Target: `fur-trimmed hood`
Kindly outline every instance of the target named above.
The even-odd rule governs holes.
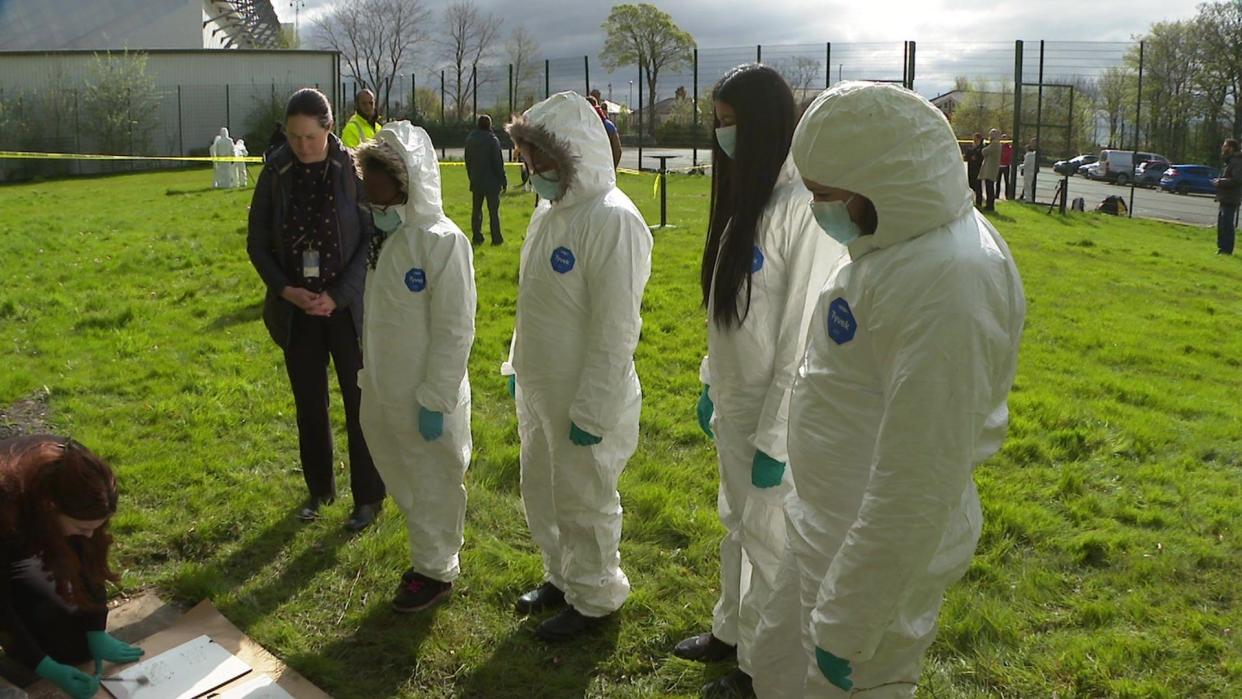
[[[533,146],[556,162],[561,184],[558,196],[551,201],[555,204],[568,204],[588,196],[604,194],[615,187],[616,179],[612,161],[611,147],[602,121],[584,97],[569,91],[558,93],[533,106],[523,114],[515,117],[505,128],[519,148]]]
[[[407,195],[402,218],[404,223],[417,222],[424,226],[429,225],[443,218],[440,173],[435,149],[430,137],[422,127],[414,126],[407,121],[388,122],[376,135],[374,143],[386,145],[389,149],[373,149],[374,156],[385,158],[391,157],[385,150],[400,156],[401,160],[399,164],[404,174],[403,182]]]

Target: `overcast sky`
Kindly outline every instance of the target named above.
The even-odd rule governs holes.
[[[718,52],[711,49],[763,45],[763,62],[777,65],[782,59],[780,45],[803,44],[804,49],[784,53],[787,62],[795,55],[823,58],[822,49],[811,47],[833,41],[831,70],[833,79],[896,80],[902,78],[902,40],[918,41],[916,90],[929,96],[952,89],[955,76],[968,76],[973,81],[991,85],[1013,78],[1013,40],[1061,42],[1128,42],[1158,21],[1190,18],[1196,13],[1196,0],[896,0],[669,0],[655,3],[695,38],[700,51],[700,86],[710,86],[731,66],[754,59],[754,48]],[[539,58],[568,59],[552,67],[551,90],[578,89],[580,71],[572,61],[591,55],[592,86],[607,90],[632,90],[633,68],[606,75],[595,58],[604,41],[601,25],[613,3],[565,0],[473,0],[482,9],[504,19],[504,37],[520,23],[536,35],[541,47]],[[1078,47],[1062,45],[1048,51],[1051,78],[1093,77],[1109,65],[1121,62],[1126,45]],[[308,18],[325,13],[334,0],[306,0],[301,14],[303,39],[310,40]],[[668,97],[674,85],[691,86],[685,70],[665,75],[659,97]],[[423,52],[414,68],[420,71],[443,66],[434,49]],[[272,0],[283,22],[294,20],[291,0]],[[1038,63],[1036,47],[1027,46],[1027,70],[1033,73]],[[439,14],[449,0],[423,0]],[[505,64],[502,48],[488,63]]]
[[[776,0],[725,2],[702,0],[667,0],[655,3],[671,15],[681,27],[692,34],[701,48],[762,44],[916,40],[920,42],[967,41],[1011,41],[1018,38],[1066,41],[1124,41],[1158,21],[1193,17],[1197,3],[1191,0],[1042,0],[1036,3],[1025,0]],[[600,27],[612,3],[556,0],[475,0],[480,7],[503,17],[508,28],[521,22],[538,35],[549,57],[594,54],[604,41]],[[272,0],[282,21],[293,22],[293,4],[288,0]],[[307,0],[302,16],[313,15],[332,4],[331,0]],[[440,8],[448,2],[425,0],[429,6]]]

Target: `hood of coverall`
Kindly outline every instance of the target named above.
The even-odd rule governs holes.
[[[400,156],[401,163],[388,163],[396,171],[405,173],[403,185],[407,194],[407,201],[402,207],[402,220],[404,224],[416,223],[423,226],[434,223],[443,217],[440,176],[437,156],[431,138],[423,128],[414,126],[407,121],[387,123],[376,135],[376,141],[388,146]],[[381,159],[389,157],[385,149],[375,149],[374,154]]]
[[[586,197],[606,192],[615,187],[616,179],[613,167],[611,146],[605,129],[598,115],[583,96],[567,91],[558,93],[533,106],[506,126],[506,130],[520,148],[534,146],[557,164],[560,183],[558,196],[550,200],[555,204],[563,203],[568,204]]]
[[[229,133],[227,128],[221,128],[218,137],[227,139],[230,138]]]
[[[967,187],[956,137],[944,115],[926,99],[909,90],[893,85],[848,81],[818,95],[796,127],[792,147],[795,163],[803,178],[819,184],[855,192],[869,199],[876,208],[878,225],[874,235],[865,235],[849,244],[850,256],[855,259],[872,250],[887,248],[947,224],[971,212],[973,198]]]

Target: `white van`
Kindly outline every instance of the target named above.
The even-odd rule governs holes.
[[[1120,185],[1128,185],[1134,178],[1135,169],[1138,164],[1154,160],[1168,161],[1161,155],[1142,151],[1136,152],[1128,150],[1104,149],[1100,153],[1096,177]]]

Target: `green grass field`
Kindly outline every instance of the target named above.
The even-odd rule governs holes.
[[[637,362],[645,391],[641,443],[620,484],[626,514],[621,556],[635,591],[615,621],[586,643],[547,648],[531,636],[536,619],[520,619],[510,609],[514,597],[540,580],[540,562],[521,515],[516,418],[498,370],[512,327],[518,254],[531,203],[529,194],[504,197],[505,247],[477,249],[478,333],[471,362],[475,445],[462,576],[453,601],[426,618],[394,615],[387,603],[405,563],[405,531],[395,506],[386,508],[378,528],[351,539],[342,529],[349,497],[329,508],[327,520],[305,527],[291,516],[305,491],[298,467],[292,400],[280,355],[259,322],[261,287],[243,251],[249,192],[212,192],[208,171],[196,170],[0,187],[0,408],[48,388],[52,424],[100,452],[119,470],[123,492],[115,556],[126,594],[147,587],[186,605],[207,597],[246,632],[336,697],[610,697],[695,696],[700,685],[725,670],[674,660],[672,644],[708,626],[717,584],[714,450],[696,426],[697,365],[706,345],[696,286],[708,184],[703,178],[671,178],[670,230],[658,231]],[[1004,203],[993,220],[1011,245],[1026,284],[1029,312],[1007,446],[976,472],[987,520],[975,565],[947,598],[921,697],[1228,697],[1242,695],[1242,332],[1242,260],[1215,257],[1212,231],[1084,215],[1063,219]],[[454,221],[469,226],[464,170],[445,166],[445,198]],[[653,222],[659,217],[650,177],[625,174],[621,183]],[[338,448],[345,443],[337,400]]]

